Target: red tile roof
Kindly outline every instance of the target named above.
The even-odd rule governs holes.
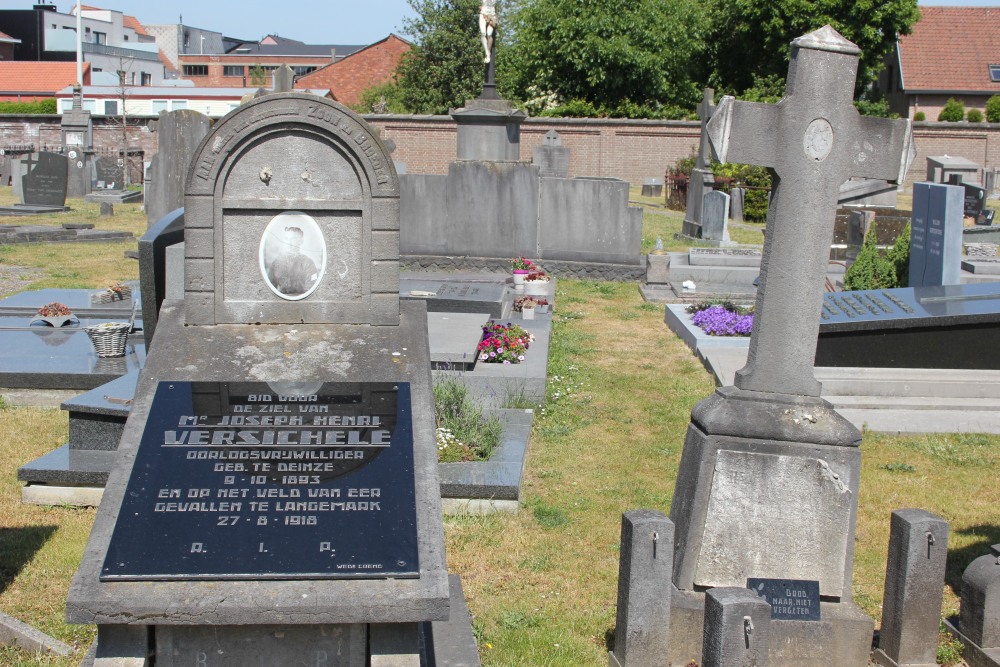
[[[56,92],[76,82],[76,62],[69,62],[0,61],[0,95],[9,95],[13,93],[37,94],[39,96],[55,97]],[[90,63],[83,63],[83,84],[90,84]]]
[[[900,36],[898,42],[901,63],[902,87],[908,93],[923,91],[1000,93],[1000,82],[990,82],[989,65],[1000,65],[1000,7],[964,7],[920,6],[922,18],[914,25],[912,34]]]
[[[148,33],[136,17],[128,15],[123,15],[123,23],[124,27],[133,29],[137,35],[149,36]]]
[[[362,93],[368,88],[391,81],[397,65],[404,54],[411,49],[411,43],[391,33],[389,36],[347,56],[343,59],[319,69],[298,79],[295,83],[295,88],[329,88],[335,100],[347,105],[354,105],[360,103]]]

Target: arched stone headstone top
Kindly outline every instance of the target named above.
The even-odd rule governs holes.
[[[185,312],[187,324],[259,323],[264,324],[297,323],[398,324],[399,185],[389,153],[377,135],[360,117],[339,104],[310,94],[286,93],[264,96],[237,109],[218,122],[196,151],[185,187]]]

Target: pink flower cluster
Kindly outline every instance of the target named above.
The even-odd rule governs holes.
[[[519,326],[513,323],[501,324],[491,320],[483,326],[483,338],[478,347],[479,360],[486,363],[516,364],[524,360],[524,356],[530,344],[534,340],[534,336]]]

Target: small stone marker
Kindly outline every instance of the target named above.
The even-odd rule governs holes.
[[[114,208],[112,203],[108,202],[100,202],[100,217],[112,217],[114,214]]]
[[[913,209],[911,221],[911,232],[909,278],[909,287],[952,285],[960,284],[963,219],[962,210],[964,191],[962,187],[932,183],[915,183],[913,187]]]
[[[638,667],[662,663],[667,655],[670,619],[670,585],[673,556],[673,525],[663,513],[652,510],[634,510],[624,513],[622,519],[618,595],[614,650],[609,653],[610,667]]]
[[[727,193],[715,190],[705,193],[702,210],[702,238],[723,242],[729,242],[728,222],[730,197]]]
[[[211,131],[211,120],[205,115],[193,110],[188,109],[160,113],[155,132],[158,139],[158,150],[152,159],[149,170],[150,184],[143,197],[149,227],[169,213],[184,206],[184,187],[191,161],[201,141]]]
[[[745,588],[723,587],[709,590],[706,594],[702,658],[701,667],[767,667],[769,663],[769,644],[771,620],[770,605],[751,590]]]
[[[731,200],[730,206],[731,212],[730,216],[733,221],[739,223],[744,222],[744,211],[745,189],[741,187],[733,187],[730,192]]]
[[[294,84],[294,71],[288,64],[284,64],[275,69],[273,75],[273,93],[291,92]]]
[[[869,652],[873,622],[851,601],[855,520],[860,469],[860,432],[821,398],[813,367],[840,184],[853,175],[899,181],[911,156],[909,121],[861,117],[852,104],[859,49],[828,26],[793,41],[786,96],[776,105],[741,102],[725,97],[706,127],[717,160],[770,166],[776,175],[768,219],[747,367],[736,373],[735,387],[723,387],[693,408],[670,513],[676,528],[673,582],[684,599],[694,601],[705,588],[745,587],[749,578],[816,580],[825,603],[819,625],[788,622],[773,623],[771,657],[777,666],[826,666],[832,654],[844,665],[864,664]],[[696,620],[686,605],[672,610],[673,633],[681,637],[694,633]],[[698,659],[671,651],[671,660]]]
[[[882,625],[879,635],[879,647],[874,653],[875,662],[886,667],[920,667],[936,664],[938,637],[947,555],[948,523],[939,517],[920,509],[904,509],[892,512],[883,604]]]
[[[567,178],[569,170],[570,151],[568,147],[563,146],[559,133],[555,130],[549,130],[544,137],[541,145],[536,147],[532,151],[532,163],[538,165],[540,177],[550,177]]]
[[[1000,664],[1000,543],[990,547],[991,553],[977,558],[963,572],[958,637],[966,646],[964,656],[972,667],[995,667]]]

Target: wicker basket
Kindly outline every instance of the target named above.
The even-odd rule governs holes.
[[[132,291],[130,286],[123,286],[122,292],[117,292],[113,290],[109,289],[91,295],[91,304],[105,304],[114,302],[130,300]]]
[[[104,323],[84,328],[100,358],[121,357],[125,355],[127,340],[131,327],[131,323]]]

